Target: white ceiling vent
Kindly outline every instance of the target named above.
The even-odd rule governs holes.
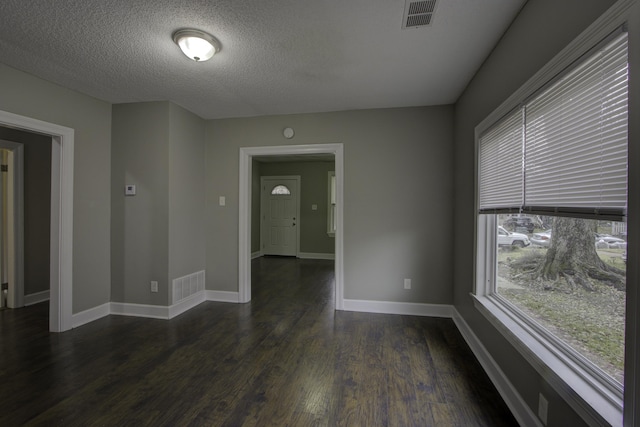
[[[432,25],[433,16],[436,6],[437,0],[413,1],[409,0],[405,0],[405,7],[402,28],[406,29],[423,27]]]

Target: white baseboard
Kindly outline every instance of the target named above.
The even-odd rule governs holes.
[[[169,319],[169,306],[161,306],[141,304],[125,303],[111,302],[111,310],[110,314],[117,315],[162,319]]]
[[[451,318],[453,314],[453,306],[449,305],[394,302],[344,299],[343,310],[348,311],[366,312],[387,314],[410,315],[418,316],[437,317]]]
[[[206,300],[206,291],[201,291],[192,295],[169,307],[168,308],[168,319],[171,319],[191,309],[200,304]]]
[[[520,425],[525,426],[531,426],[544,427],[539,419],[525,402],[478,338],[455,308],[453,308],[453,320],[461,334],[469,346],[505,402]]]
[[[305,259],[312,259],[331,260],[335,260],[335,254],[331,253],[315,253],[301,252],[298,254],[298,258]]]
[[[45,290],[47,291],[43,291],[26,295],[24,297],[24,305],[27,306],[33,305],[41,302],[48,301],[50,298],[50,290]]]
[[[192,295],[171,306],[162,306],[142,304],[111,302],[93,308],[73,315],[73,328],[77,327],[111,314],[112,315],[117,315],[161,319],[168,320],[180,315],[206,301],[213,301],[235,303],[239,303],[239,296],[238,292],[204,290]]]
[[[201,291],[186,298],[176,304],[169,306],[162,306],[126,303],[111,303],[111,309],[110,314],[117,315],[151,318],[169,320],[187,311],[205,301],[205,291]]]
[[[209,301],[225,302],[234,303],[239,303],[239,292],[222,291],[208,290],[206,292],[206,300]]]
[[[251,259],[255,259],[260,257],[263,256],[262,252],[260,251],[256,251],[258,252],[253,252],[251,255]]]
[[[106,303],[101,305],[72,315],[72,328],[75,328],[99,319],[103,317],[108,316],[111,312],[111,303]]]

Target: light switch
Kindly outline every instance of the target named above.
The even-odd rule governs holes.
[[[226,200],[225,196],[220,196],[219,199],[219,206],[225,206],[226,204]]]
[[[136,186],[134,185],[125,185],[125,195],[130,196],[132,196],[136,195]]]
[[[311,209],[314,211],[316,211],[318,208],[317,204],[312,204]]]

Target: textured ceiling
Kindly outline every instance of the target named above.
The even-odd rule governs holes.
[[[439,0],[431,26],[422,28],[402,30],[403,0],[37,0],[0,0],[0,62],[94,97],[113,103],[170,100],[206,119],[374,108],[449,104],[454,103],[526,0]],[[223,49],[208,62],[196,63],[187,59],[170,38],[174,30],[185,27],[197,28],[210,33],[220,40]]]

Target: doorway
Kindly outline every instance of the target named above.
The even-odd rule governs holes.
[[[339,310],[343,309],[344,294],[343,285],[344,276],[343,267],[343,167],[343,144],[338,143],[334,144],[322,144],[264,147],[240,147],[239,188],[239,264],[239,290],[238,301],[242,303],[251,301],[251,206],[252,184],[252,157],[299,155],[303,156],[328,154],[334,156],[336,184],[336,200],[335,267],[335,307]]]
[[[23,116],[0,110],[0,126],[46,135],[52,137],[51,156],[51,216],[50,239],[50,289],[49,312],[49,331],[54,332],[61,332],[73,328],[72,318],[73,260],[73,176],[74,154],[74,130],[66,127]]]
[[[5,140],[0,140],[0,152],[2,159],[0,173],[0,280],[2,288],[0,295],[0,307],[17,308],[24,306],[24,185],[23,181],[24,159],[24,146],[16,142]]]
[[[0,153],[3,157],[0,179],[0,220],[1,228],[0,273],[3,285],[7,288],[6,305],[10,308],[19,308],[50,300],[50,231],[51,219],[50,215],[51,193],[51,157],[52,141],[50,136],[0,126]]]

